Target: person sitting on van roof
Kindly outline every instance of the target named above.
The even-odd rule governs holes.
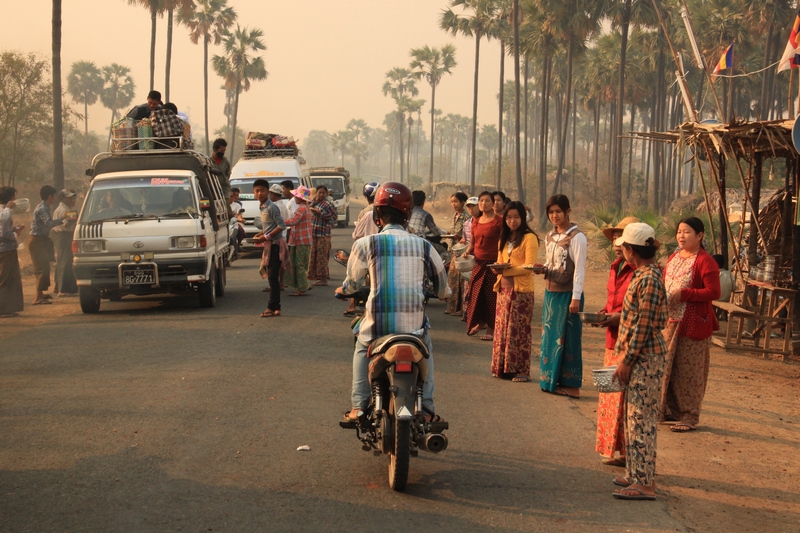
[[[146,103],[135,106],[128,112],[126,116],[138,122],[139,121],[150,116],[153,111],[161,108],[163,103],[161,99],[162,97],[160,91],[151,90],[148,94]]]

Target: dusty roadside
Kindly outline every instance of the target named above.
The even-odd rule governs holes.
[[[800,365],[793,361],[785,362],[766,360],[752,355],[727,352],[715,347],[712,352],[710,379],[700,426],[697,431],[686,434],[673,434],[664,426],[659,431],[658,487],[661,497],[667,501],[671,515],[689,531],[797,531],[800,520],[800,492],[796,481],[800,476],[800,462],[797,458],[800,447]],[[23,278],[26,306],[18,318],[0,319],[0,341],[17,334],[36,335],[39,326],[80,311],[77,298],[55,298],[53,305],[33,306],[33,278],[28,272]],[[584,335],[584,374],[587,378],[581,400],[571,400],[579,415],[592,422],[596,416],[596,392],[590,382],[591,369],[602,365],[603,334],[601,330],[586,327]],[[587,309],[598,309],[603,305],[606,275],[604,270],[592,270],[587,273]],[[609,467],[609,477],[623,471]],[[645,501],[630,505],[649,505]],[[538,313],[533,322],[539,324]]]

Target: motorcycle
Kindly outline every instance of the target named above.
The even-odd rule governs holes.
[[[423,384],[428,371],[427,362],[430,356],[426,343],[419,337],[409,334],[390,334],[377,339],[370,344],[367,356],[370,360],[368,376],[372,392],[370,402],[367,408],[358,412],[357,421],[341,420],[340,427],[347,429],[354,429],[364,451],[372,451],[376,456],[389,455],[389,485],[393,490],[402,491],[406,489],[411,457],[416,457],[420,449],[434,454],[446,450],[449,441],[443,431],[449,429],[449,423],[442,421],[433,421],[423,406]],[[363,288],[355,294],[336,297],[345,298],[355,297],[360,301],[366,301],[369,288]],[[352,325],[355,332],[358,328],[359,318]]]

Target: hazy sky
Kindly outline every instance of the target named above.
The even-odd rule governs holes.
[[[447,35],[438,28],[439,15],[449,3],[445,0],[300,0],[274,3],[267,0],[229,0],[242,26],[262,28],[267,49],[263,54],[269,75],[266,81],[254,83],[250,91],[240,96],[239,123],[242,128],[294,136],[302,141],[311,129],[332,131],[342,130],[350,119],[363,118],[371,127],[382,127],[383,116],[393,108],[393,102],[380,91],[389,68],[408,66],[410,48],[454,43],[458,64],[453,75],[444,79],[437,90],[437,108],[471,117],[474,58],[474,40]],[[84,59],[101,66],[114,62],[129,66],[137,86],[135,103],[144,103],[149,83],[150,15],[144,8],[129,6],[125,0],[64,0],[62,54],[64,86],[72,63]],[[189,115],[195,133],[203,133],[203,94],[202,45],[192,45],[186,27],[174,27],[170,100]],[[51,41],[51,2],[47,0],[28,0],[7,11],[0,24],[0,49],[39,53],[49,60]],[[478,123],[497,123],[496,97],[499,84],[499,44],[482,40]],[[209,119],[211,131],[224,124],[222,80],[209,69]],[[158,19],[155,89],[163,89],[166,34],[166,19]],[[89,128],[101,133],[110,120],[110,112],[99,103],[89,108]],[[431,88],[423,80],[419,81],[420,97],[427,100],[422,119],[428,125]],[[506,77],[513,76],[512,60],[506,63]],[[222,53],[221,47],[210,47],[209,54]],[[75,104],[76,110],[83,111],[81,104]]]

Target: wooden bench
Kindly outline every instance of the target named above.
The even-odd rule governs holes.
[[[794,298],[794,291],[770,286],[759,286],[759,292],[758,297],[752,300],[746,297],[745,305],[750,304],[754,310],[750,310],[728,302],[712,301],[714,307],[728,313],[727,327],[724,341],[720,338],[712,337],[713,343],[726,349],[739,350],[767,354],[777,354],[784,357],[792,353],[792,345],[791,341],[793,321],[792,317]],[[779,326],[783,328],[782,339],[772,339],[773,326]],[[755,327],[753,331],[745,331],[745,322],[748,318],[755,322]],[[779,316],[783,310],[786,314],[786,318]],[[737,322],[735,330],[733,324]]]

